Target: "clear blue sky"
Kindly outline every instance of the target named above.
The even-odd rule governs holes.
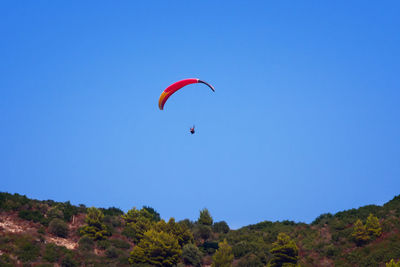
[[[165,218],[196,220],[201,209],[207,207],[216,221],[225,220],[233,228],[268,220],[290,220],[310,222],[322,213],[335,212],[368,204],[382,204],[400,193],[400,1],[346,1],[1,1],[0,10],[0,191],[24,194],[32,198],[55,200],[100,207],[116,206],[126,211],[133,207],[152,206]],[[215,86],[215,94],[203,85],[192,85],[170,97],[163,111],[158,110],[158,96],[169,84],[188,77],[199,77]],[[198,131],[192,137],[188,131],[193,123]]]

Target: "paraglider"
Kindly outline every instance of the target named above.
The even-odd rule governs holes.
[[[185,79],[174,83],[169,86],[164,90],[160,96],[159,101],[159,110],[163,110],[165,104],[169,97],[177,91],[182,88],[190,84],[197,83],[202,83],[208,86],[211,90],[215,92],[215,91],[214,87],[206,82],[196,78],[188,78],[190,79]]]
[[[165,104],[169,97],[177,91],[182,88],[190,84],[197,83],[202,83],[206,85],[214,92],[216,92],[215,91],[214,87],[206,82],[196,78],[191,78],[187,79],[181,80],[172,84],[165,89],[161,94],[159,100],[159,110],[163,110]],[[195,126],[193,125],[194,126],[190,128],[190,133],[193,135],[195,132]]]

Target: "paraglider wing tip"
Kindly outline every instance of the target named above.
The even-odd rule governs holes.
[[[215,90],[213,86],[206,82],[199,79],[198,82],[201,83],[205,84],[210,87],[210,88],[214,93],[215,91]]]

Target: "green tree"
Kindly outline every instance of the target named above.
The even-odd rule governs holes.
[[[371,213],[368,217],[366,222],[365,227],[368,233],[371,237],[378,237],[381,235],[382,231],[382,229],[379,222],[379,219]]]
[[[272,258],[268,265],[270,267],[292,266],[296,266],[298,259],[298,248],[294,241],[285,233],[278,233],[277,241],[273,243],[272,247],[269,252],[272,254]]]
[[[210,226],[213,224],[213,219],[210,214],[210,213],[207,208],[204,208],[204,209],[200,211],[200,214],[198,220],[198,224]]]
[[[200,267],[201,265],[202,254],[201,252],[195,245],[191,244],[187,244],[183,247],[182,252],[182,258],[185,264],[197,267]]]
[[[387,263],[386,262],[386,267],[400,267],[400,261],[397,262],[397,263],[393,260],[395,259],[391,259],[391,261]]]
[[[159,232],[152,229],[146,232],[145,232],[143,237],[137,246],[135,246],[131,253],[129,260],[130,263],[135,265],[140,264],[150,264],[156,266],[160,266],[167,267],[176,265],[178,262],[182,252],[177,239],[171,234],[163,232],[164,231]]]
[[[87,214],[85,220],[87,224],[80,229],[79,232],[82,236],[87,236],[95,240],[101,240],[110,235],[110,233],[107,228],[103,221],[104,216],[101,210],[94,207],[92,207],[87,209]]]
[[[151,229],[154,225],[156,223],[157,217],[154,212],[150,212],[147,207],[139,210],[134,207],[130,210],[124,215],[121,217],[126,221],[126,225],[122,233],[129,238],[136,244],[140,242],[143,237],[145,232]]]
[[[204,242],[211,237],[212,233],[211,227],[207,225],[197,224],[194,228],[193,230],[195,239],[197,240],[201,240],[199,241]]]
[[[234,256],[232,252],[232,248],[229,245],[225,239],[224,241],[219,243],[219,247],[212,258],[213,258],[213,260],[212,267],[231,267],[233,262]]]
[[[360,246],[368,242],[370,238],[367,231],[365,226],[363,224],[359,218],[355,223],[353,229],[352,237],[358,246]]]
[[[228,225],[225,221],[221,221],[219,222],[215,222],[212,227],[213,231],[217,233],[228,233],[230,229]]]
[[[194,240],[193,236],[191,232],[187,227],[186,225],[182,224],[176,223],[174,218],[170,218],[170,219],[167,224],[164,220],[160,220],[154,227],[157,231],[162,231],[171,234],[177,239],[180,246],[183,247],[185,244],[192,243]]]

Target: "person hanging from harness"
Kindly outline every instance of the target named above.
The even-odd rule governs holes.
[[[190,133],[193,134],[195,133],[195,126],[193,125],[194,126],[190,128]]]

